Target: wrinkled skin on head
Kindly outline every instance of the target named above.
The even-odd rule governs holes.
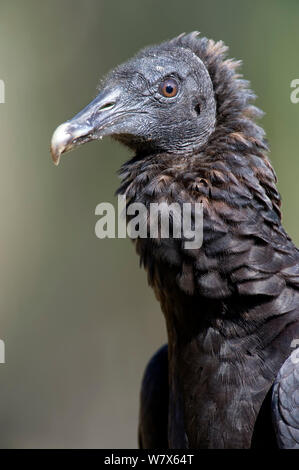
[[[212,82],[205,66],[199,57],[190,50],[168,42],[158,46],[144,49],[135,57],[111,72],[102,83],[98,96],[84,109],[72,119],[61,125],[52,136],[52,153],[54,162],[58,163],[61,154],[72,149],[77,145],[106,136],[112,136],[137,151],[150,152],[191,153],[199,149],[208,139],[215,127],[216,107]],[[166,97],[161,91],[161,86],[170,78],[177,86],[176,96]]]

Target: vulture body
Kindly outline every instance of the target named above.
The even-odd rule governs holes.
[[[299,449],[299,367],[295,352],[299,335],[299,252],[281,225],[280,196],[276,188],[276,177],[267,155],[268,149],[263,130],[255,123],[261,112],[251,103],[255,97],[237,71],[239,63],[226,58],[227,49],[222,42],[215,42],[192,33],[141,51],[137,56],[108,75],[97,98],[74,118],[59,127],[52,138],[53,161],[58,162],[61,154],[84,142],[110,135],[134,150],[135,156],[122,167],[120,174],[122,181],[118,193],[126,196],[128,205],[138,201],[148,207],[153,203],[195,203],[200,201],[203,205],[203,243],[200,248],[186,249],[182,238],[137,238],[134,243],[165,317],[169,343],[158,351],[147,367],[142,384],[139,431],[140,448],[174,448],[178,449],[278,447]]]

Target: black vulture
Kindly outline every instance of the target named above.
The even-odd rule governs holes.
[[[281,200],[276,185],[276,177],[267,155],[269,151],[263,129],[255,122],[263,113],[252,104],[255,96],[237,70],[241,63],[227,58],[227,49],[222,42],[215,42],[195,33],[181,35],[157,46],[145,48],[133,58],[110,73],[102,83],[98,96],[74,118],[61,125],[53,135],[51,149],[54,162],[58,163],[61,154],[83,143],[106,136],[112,136],[133,150],[135,155],[120,170],[122,181],[118,193],[126,196],[128,203],[141,202],[147,207],[152,203],[162,202],[183,204],[201,202],[203,207],[203,243],[201,248],[186,249],[183,238],[139,237],[133,241],[166,319],[168,344],[158,351],[147,366],[142,384],[139,431],[140,448],[202,449],[207,448],[299,448],[299,359],[295,355],[299,337],[299,253],[281,224]]]

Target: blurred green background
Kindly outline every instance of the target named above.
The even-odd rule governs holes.
[[[290,102],[290,81],[299,77],[299,2],[295,0],[226,0],[190,1],[92,0],[0,1],[0,77],[6,84],[6,104],[0,104],[1,171],[0,196],[1,206],[0,337],[6,342],[6,364],[0,364],[0,446],[5,448],[68,447],[130,448],[137,446],[136,434],[140,380],[148,358],[166,339],[163,317],[129,240],[98,240],[94,234],[96,204],[103,201],[115,202],[114,193],[118,186],[117,170],[129,155],[128,151],[111,140],[90,144],[63,158],[60,167],[54,167],[49,156],[49,142],[54,128],[77,112],[95,96],[98,81],[108,70],[131,56],[142,47],[173,37],[184,31],[198,30],[208,37],[224,40],[230,47],[230,55],[244,60],[243,71],[258,96],[257,104],[266,112],[263,122],[272,148],[271,158],[279,178],[279,187],[283,196],[284,224],[295,242],[299,243],[298,198],[298,136],[299,106]]]

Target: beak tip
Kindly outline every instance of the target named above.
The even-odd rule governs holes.
[[[52,157],[53,162],[57,167],[60,161],[61,154],[65,151],[70,140],[70,136],[68,132],[67,133],[68,127],[68,123],[64,123],[59,126],[54,132],[52,137],[50,150]]]
[[[61,149],[56,146],[51,145],[50,150],[51,155],[52,159],[53,162],[55,166],[57,166],[59,165],[62,152]]]
[[[55,154],[52,152],[51,151],[52,157],[52,159],[55,166],[58,166],[60,162],[60,154]]]

